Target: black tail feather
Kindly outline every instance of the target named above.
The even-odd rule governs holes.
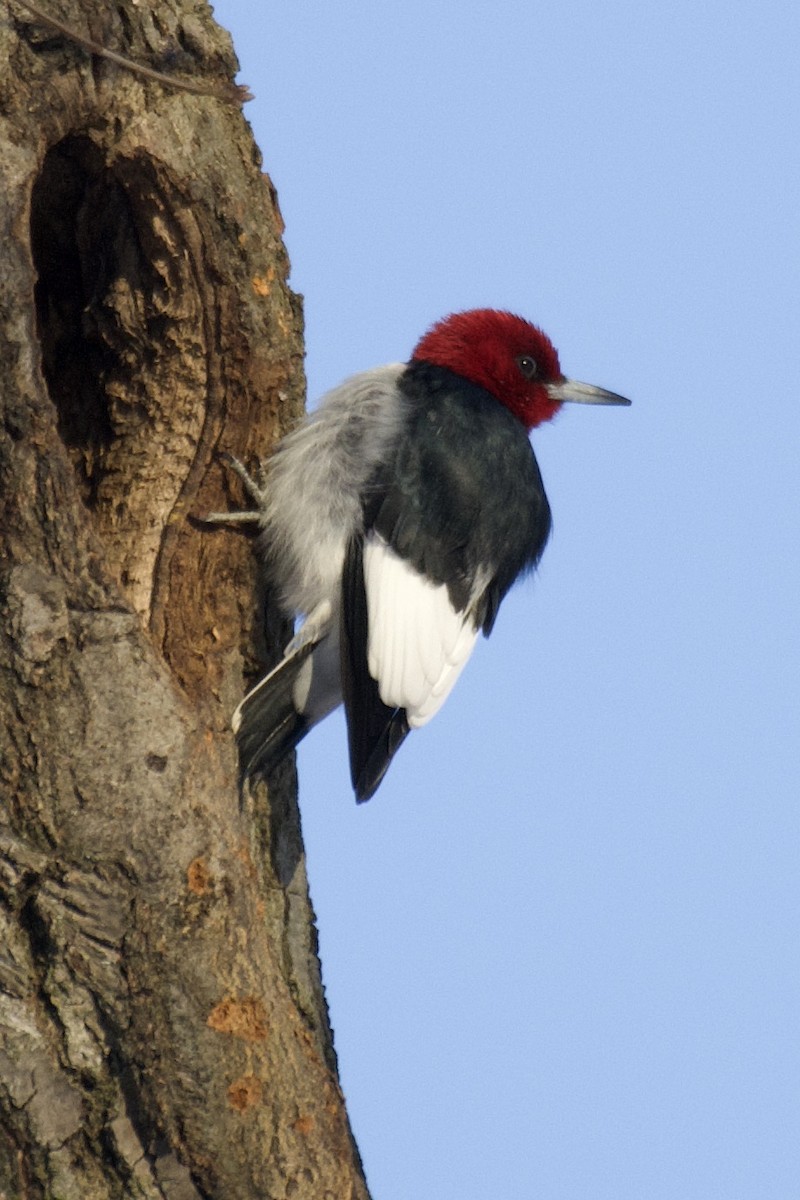
[[[285,658],[244,697],[234,714],[233,726],[237,739],[242,779],[246,779],[257,772],[267,774],[275,768],[285,755],[296,747],[311,725],[307,717],[296,709],[294,701],[294,689],[300,670],[317,644],[311,641]]]

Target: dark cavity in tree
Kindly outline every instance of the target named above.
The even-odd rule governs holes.
[[[57,410],[59,432],[80,478],[84,502],[93,507],[104,470],[104,455],[116,435],[109,405],[108,382],[122,371],[126,340],[124,323],[120,321],[121,293],[132,298],[150,271],[141,252],[132,206],[126,188],[106,165],[101,151],[85,136],[69,136],[54,146],[47,154],[31,197],[31,246],[38,278],[35,290],[36,317],[42,356],[42,368],[51,398]]]

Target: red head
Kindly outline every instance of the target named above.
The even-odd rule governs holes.
[[[486,389],[529,429],[551,418],[562,405],[548,391],[548,385],[557,384],[563,379],[557,352],[545,334],[531,323],[511,313],[489,309],[477,309],[451,315],[434,325],[423,337],[414,350],[412,359],[449,369]]]

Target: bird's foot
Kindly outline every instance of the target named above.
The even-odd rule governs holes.
[[[262,509],[267,503],[267,491],[264,485],[263,470],[259,467],[259,479],[257,483],[239,459],[224,451],[220,456],[221,461],[240,478],[248,495]]]
[[[247,494],[255,502],[257,508],[250,510],[208,513],[198,518],[204,522],[211,524],[226,524],[259,523],[261,519],[261,514],[267,503],[267,490],[262,484],[255,481],[239,459],[224,451],[219,456],[222,462],[240,478]]]

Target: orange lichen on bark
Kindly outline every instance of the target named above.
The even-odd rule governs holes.
[[[238,1111],[243,1112],[260,1102],[263,1094],[263,1086],[260,1080],[254,1074],[248,1074],[234,1081],[228,1088],[228,1098],[230,1106]]]
[[[251,281],[252,287],[256,295],[264,297],[269,294],[273,285],[275,274],[274,270],[267,273],[268,274],[254,276]]]
[[[213,876],[205,859],[201,856],[192,861],[187,869],[187,886],[192,893],[199,896],[207,894],[213,888]]]
[[[250,879],[255,879],[257,875],[256,867],[252,857],[248,843],[243,839],[235,853],[237,858],[243,865]]]
[[[246,997],[238,1001],[232,997],[227,997],[213,1008],[207,1019],[208,1026],[218,1032],[227,1033],[247,1041],[264,1041],[268,1033],[265,1008],[261,1000],[256,997]]]

